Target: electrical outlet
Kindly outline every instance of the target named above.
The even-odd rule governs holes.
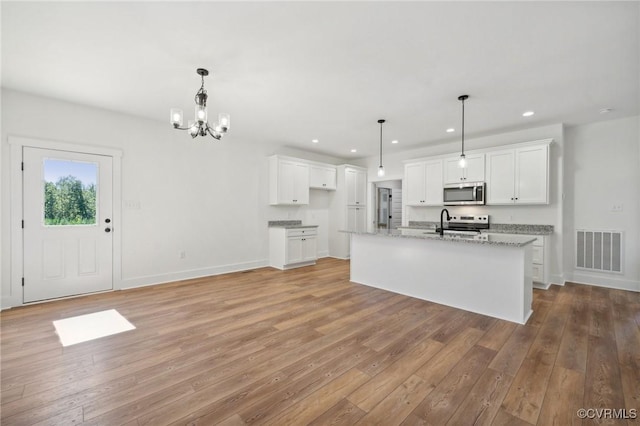
[[[623,204],[621,203],[615,203],[617,204],[613,204],[611,210],[613,212],[622,212],[623,210]]]
[[[180,251],[179,256],[180,259],[185,259],[186,257],[186,251]]]

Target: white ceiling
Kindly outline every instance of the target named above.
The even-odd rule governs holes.
[[[230,112],[233,127],[224,140],[273,142],[348,159],[378,154],[379,136],[378,118],[385,118],[385,144],[396,138],[401,143],[386,148],[387,152],[459,139],[461,112],[458,95],[467,93],[465,132],[468,137],[552,123],[575,124],[640,114],[639,2],[268,2],[2,2],[2,85],[9,88],[167,122],[167,131],[172,131],[168,120],[170,107],[183,107],[187,119],[193,114],[193,96],[201,84],[194,70],[203,66],[213,73],[204,80],[209,93],[209,113]],[[522,112],[534,109],[535,116],[523,119]],[[599,114],[602,108],[614,108],[610,114]],[[448,127],[456,127],[456,133],[444,133]]]

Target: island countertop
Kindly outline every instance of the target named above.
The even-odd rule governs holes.
[[[506,235],[491,235],[487,234],[469,235],[447,235],[441,236],[437,233],[425,231],[424,233],[405,233],[401,230],[385,230],[363,231],[343,231],[339,232],[361,235],[369,235],[386,237],[403,238],[422,239],[437,240],[462,243],[521,247],[532,243],[537,239],[526,236]]]

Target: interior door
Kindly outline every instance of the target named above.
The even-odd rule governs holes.
[[[23,147],[24,255],[24,303],[113,289],[113,245],[112,200],[113,194],[112,157],[107,156],[28,147]]]

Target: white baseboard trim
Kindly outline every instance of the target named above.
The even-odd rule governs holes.
[[[326,257],[329,257],[342,260],[350,260],[350,257],[344,257],[330,255]]]
[[[2,298],[0,306],[0,310],[5,310],[10,309],[13,307],[21,306],[23,304],[22,300],[23,299],[16,296],[2,296]]]
[[[564,275],[551,275],[550,278],[550,284],[562,286],[564,286],[565,281]]]
[[[323,250],[325,251],[320,251],[317,253],[317,257],[320,258],[330,257],[329,255],[329,251],[327,250]]]
[[[532,284],[533,288],[537,289],[548,290],[551,284],[552,283],[533,282]]]
[[[565,282],[571,282],[608,288],[640,292],[640,281],[629,280],[625,279],[613,278],[609,276],[601,276],[599,275],[581,272],[574,272],[571,276],[565,277]]]
[[[190,279],[200,278],[208,276],[218,275],[227,273],[244,271],[269,266],[268,259],[262,260],[217,266],[157,275],[132,278],[122,280],[121,290],[142,287],[159,284]]]

